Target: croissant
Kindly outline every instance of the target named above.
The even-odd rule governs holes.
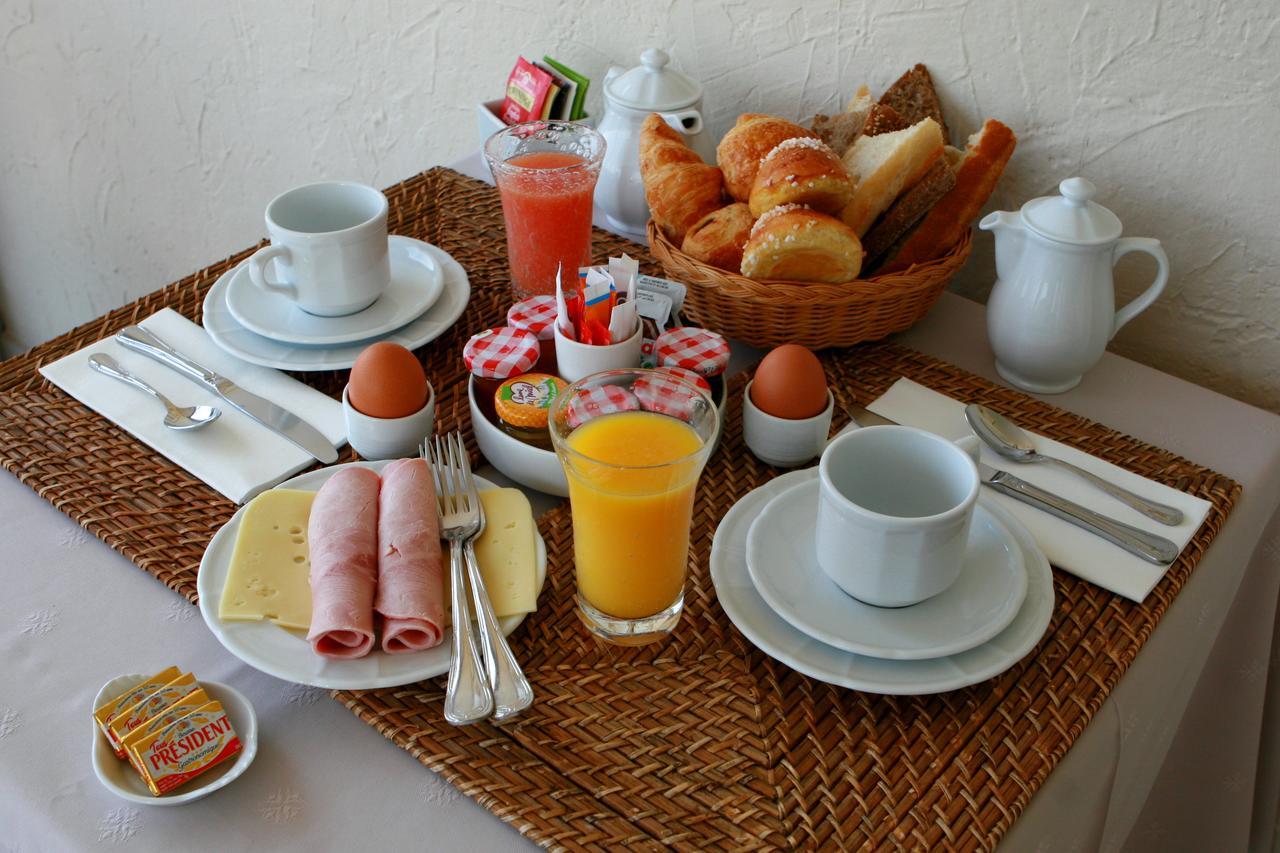
[[[689,227],[706,215],[720,208],[723,203],[723,181],[720,169],[706,164],[657,113],[647,116],[642,126],[639,144],[640,171],[646,198],[654,221],[674,244],[680,245]]]
[[[776,279],[806,282],[842,283],[856,279],[861,269],[863,250],[857,234],[839,219],[796,205],[783,205],[766,212],[756,223],[745,246],[741,268],[742,274],[755,279]]]
[[[785,204],[801,204],[819,212],[838,215],[853,197],[855,184],[839,158],[822,141],[805,137],[795,137],[782,141],[763,158],[749,197],[751,214],[759,216],[773,207]]]
[[[785,139],[797,137],[819,138],[816,133],[784,119],[758,114],[744,114],[739,117],[736,124],[722,139],[717,147],[717,161],[724,174],[725,185],[733,200],[747,202],[762,158]]]
[[[712,266],[735,272],[740,271],[744,247],[755,220],[746,204],[734,203],[713,212],[702,218],[689,229],[683,241],[682,250],[685,254]]]

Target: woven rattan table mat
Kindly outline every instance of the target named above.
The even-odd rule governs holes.
[[[1138,605],[1055,570],[1056,609],[1049,630],[1033,653],[1001,677],[970,688],[928,697],[882,697],[831,687],[796,673],[755,650],[733,627],[717,603],[705,563],[718,521],[740,496],[778,474],[745,451],[740,438],[740,378],[732,384],[723,441],[709,463],[698,494],[685,616],[670,642],[639,649],[609,648],[590,639],[574,615],[569,515],[563,506],[539,519],[549,552],[548,581],[537,611],[512,638],[539,697],[531,710],[511,724],[452,728],[441,720],[443,678],[395,689],[334,694],[354,713],[529,837],[543,845],[568,848],[651,847],[993,847],[1089,722],[1185,582],[1240,494],[1238,484],[1203,467],[920,354],[883,344],[827,353],[823,358],[841,400],[869,401],[902,375],[959,399],[987,403],[1045,434],[1213,502],[1202,529],[1146,601]],[[0,463],[65,513],[171,588],[195,601],[195,575],[205,544],[235,509],[231,503],[45,382],[35,368],[166,306],[198,320],[203,296],[219,274],[248,254],[249,249],[0,365]],[[438,429],[470,428],[459,348],[470,331],[499,323],[506,306],[506,266],[500,208],[492,188],[447,170],[434,169],[389,190],[392,231],[438,244],[461,262],[472,278],[473,298],[458,326],[419,353],[438,392]],[[596,256],[643,248],[597,231]],[[337,396],[346,373],[304,375],[305,380]]]

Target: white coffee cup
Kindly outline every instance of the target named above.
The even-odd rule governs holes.
[[[816,533],[817,561],[824,572],[849,595],[873,606],[897,607],[919,603],[947,589],[959,576],[968,540],[970,525],[980,486],[976,465],[966,449],[931,433],[905,426],[873,426],[847,432],[834,439],[823,453],[819,465],[820,486]]]
[[[308,313],[323,316],[340,316],[358,312],[375,302],[390,282],[387,228],[388,204],[385,195],[376,189],[354,182],[331,181],[309,184],[286,191],[271,201],[266,209],[265,218],[271,245],[258,250],[248,261],[249,275],[257,287],[286,296]],[[267,278],[268,263],[274,262],[276,280]]]

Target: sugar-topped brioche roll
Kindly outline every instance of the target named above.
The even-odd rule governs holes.
[[[683,137],[673,129],[657,114],[653,113],[646,117],[642,126],[639,143],[640,172],[646,197],[653,219],[671,241],[677,245],[681,244],[688,228],[704,216],[723,206],[723,186],[720,169],[705,163],[686,143]]]
[[[722,139],[717,147],[717,162],[724,174],[725,185],[730,195],[736,201],[747,202],[762,158],[785,139],[796,137],[807,137],[818,138],[816,133],[787,120],[762,114],[742,114],[735,125]]]
[[[683,253],[709,265],[736,273],[740,271],[744,248],[755,220],[746,203],[734,203],[709,214],[693,225],[686,234],[682,247]]]
[[[854,182],[840,160],[829,147],[819,140],[807,137],[793,137],[778,144],[762,159],[749,199],[751,213],[758,217],[770,209],[785,204],[805,205],[818,212],[839,215],[852,198],[854,191]]]
[[[771,279],[810,282],[839,283],[855,280],[860,272],[863,254],[859,239],[852,229],[836,218],[796,205],[784,205],[770,210],[757,221],[745,247],[742,263],[742,274],[755,279]]]

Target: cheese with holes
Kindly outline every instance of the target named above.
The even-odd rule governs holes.
[[[308,519],[316,493],[298,490],[276,489],[259,494],[247,507],[242,518],[219,608],[219,617],[226,621],[259,621],[268,619],[285,628],[308,630],[311,620],[312,600],[309,580]]]
[[[536,571],[535,528],[530,504],[523,493],[513,488],[483,490],[479,494],[485,517],[485,529],[474,542],[477,561],[495,614],[499,618],[535,611],[537,598]]]

